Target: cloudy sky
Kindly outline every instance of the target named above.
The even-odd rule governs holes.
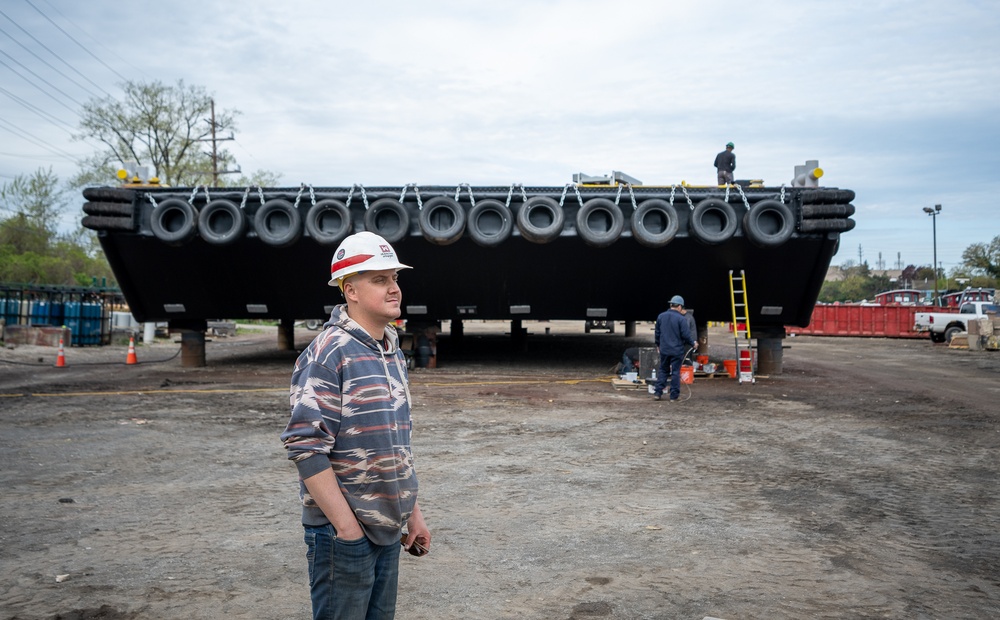
[[[761,179],[774,187],[791,181],[794,166],[815,158],[824,170],[823,185],[856,190],[857,229],[844,235],[835,264],[861,257],[873,267],[932,263],[932,222],[922,207],[943,205],[937,220],[938,260],[948,272],[958,265],[965,247],[1000,235],[998,200],[1000,114],[1000,21],[995,2],[969,0],[853,1],[666,2],[662,0],[578,1],[327,1],[211,0],[120,3],[107,0],[4,0],[0,5],[0,183],[49,165],[64,179],[78,170],[74,160],[94,152],[95,145],[72,140],[81,103],[95,97],[119,96],[123,79],[202,85],[222,108],[241,111],[235,143],[227,143],[245,172],[264,168],[282,175],[282,185],[525,184],[562,186],[577,172],[603,174],[619,169],[648,184],[713,183],[713,158],[728,140],[736,143],[737,178]]]

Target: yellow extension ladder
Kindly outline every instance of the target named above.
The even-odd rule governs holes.
[[[737,367],[737,376],[740,383],[748,382],[755,383],[753,368],[754,362],[753,345],[748,314],[748,306],[745,270],[739,270],[739,275],[735,275],[734,270],[729,270],[729,282],[733,322],[732,327],[736,345]]]

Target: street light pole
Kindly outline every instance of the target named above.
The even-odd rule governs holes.
[[[942,208],[941,204],[936,204],[933,209],[929,207],[924,207],[923,211],[932,217],[933,251],[933,260],[932,269],[934,277],[934,296],[933,301],[934,305],[938,305],[938,281],[936,245],[936,218]]]

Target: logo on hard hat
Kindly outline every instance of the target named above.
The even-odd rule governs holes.
[[[381,251],[385,254],[392,254],[392,248],[388,245],[380,245],[379,247]]]
[[[338,260],[343,259],[345,255],[345,251],[342,247],[337,253],[336,258]]]

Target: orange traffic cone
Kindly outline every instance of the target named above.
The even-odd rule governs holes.
[[[130,337],[130,341],[127,356],[126,364],[129,365],[137,364],[138,363],[134,345],[134,337]]]
[[[63,338],[60,338],[59,343],[59,347],[55,367],[61,368],[66,366]]]

